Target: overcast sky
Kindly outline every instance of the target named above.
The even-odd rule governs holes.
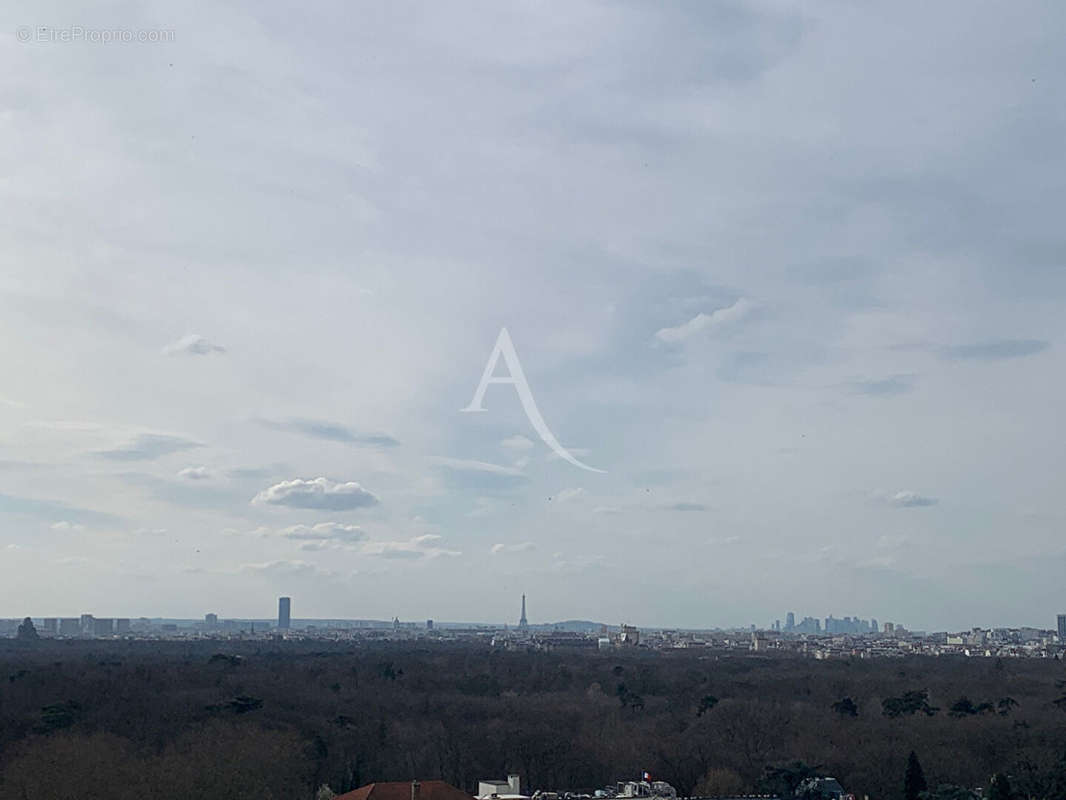
[[[987,625],[1050,625],[1066,609],[1062,408],[1066,331],[1066,80],[1066,7],[1058,3],[375,3],[86,3],[7,3],[0,39],[0,616],[273,616],[279,594],[293,596],[293,616],[515,621],[525,591],[531,622],[576,618],[670,626],[766,625],[786,615],[858,615],[930,630]],[[490,385],[482,413],[465,413],[502,327],[507,327],[539,411],[559,442],[595,473],[556,457],[528,420],[514,386]],[[169,34],[170,42],[62,42],[70,27]]]

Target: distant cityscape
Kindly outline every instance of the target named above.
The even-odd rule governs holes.
[[[0,638],[79,639],[271,639],[367,639],[483,642],[493,647],[551,649],[561,647],[593,648],[636,647],[655,649],[699,648],[766,653],[791,653],[813,658],[886,657],[913,655],[960,655],[970,657],[1026,657],[1063,659],[1066,655],[1066,613],[1057,615],[1055,629],[978,627],[956,632],[909,631],[903,624],[849,616],[817,618],[806,616],[798,623],[793,612],[765,627],[689,629],[651,628],[623,624],[616,626],[584,620],[534,624],[527,620],[525,595],[521,596],[521,614],[516,625],[503,624],[361,619],[300,619],[292,617],[293,601],[288,595],[278,598],[276,617],[259,619],[222,618],[215,612],[205,614],[202,620],[149,618],[101,618],[88,613],[73,617],[0,619]]]

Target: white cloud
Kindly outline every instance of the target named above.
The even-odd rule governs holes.
[[[50,526],[53,531],[64,532],[81,532],[85,531],[85,526],[80,524],[63,520],[65,521],[58,521]]]
[[[326,510],[349,510],[377,505],[380,501],[376,496],[362,487],[358,482],[335,482],[323,477],[311,479],[295,479],[278,483],[258,493],[251,501],[256,504],[279,505],[294,508]]]
[[[552,571],[565,574],[575,574],[607,568],[607,560],[601,555],[583,555],[571,557],[566,557],[557,552],[556,559],[551,566]]]
[[[675,327],[663,328],[656,332],[655,338],[666,343],[675,343],[684,341],[701,332],[716,330],[734,325],[749,316],[755,307],[753,303],[745,298],[741,297],[731,306],[715,310],[711,314],[699,313],[688,321]]]
[[[209,480],[214,477],[214,473],[206,466],[199,466],[197,467],[190,467],[183,469],[178,473],[178,477],[182,479],[194,481]]]
[[[400,444],[395,438],[386,434],[361,432],[341,423],[315,419],[293,418],[284,420],[256,419],[257,423],[272,430],[294,433],[311,438],[341,443],[381,448],[394,447]]]
[[[938,498],[919,494],[912,491],[901,491],[893,495],[891,499],[892,504],[901,507],[916,507],[931,506],[938,503]]]
[[[499,543],[495,544],[490,548],[490,552],[495,555],[503,554],[529,552],[535,549],[535,545],[531,542],[524,542],[511,544]]]
[[[303,524],[291,526],[283,529],[281,535],[289,539],[321,542],[350,543],[360,542],[366,539],[366,534],[363,529],[356,525],[333,522],[323,522],[311,526]]]
[[[614,515],[623,513],[623,509],[615,506],[598,506],[593,509],[593,513],[597,514]]]
[[[201,443],[184,437],[169,434],[143,433],[137,435],[125,444],[108,450],[98,451],[97,455],[110,460],[121,461],[133,461],[152,460],[181,451],[202,447]]]
[[[921,494],[914,491],[905,490],[892,493],[879,491],[872,493],[875,501],[899,508],[906,508],[929,507],[938,504],[939,499],[935,497]]]
[[[169,356],[182,354],[187,355],[209,355],[215,353],[225,353],[225,348],[212,343],[202,336],[195,334],[189,334],[163,348],[162,353]]]
[[[328,577],[335,577],[336,573],[327,570],[323,570],[313,564],[300,560],[277,560],[267,562],[242,564],[238,569],[242,572],[250,573],[263,576],[280,578],[311,577],[321,578]]]
[[[700,512],[708,510],[707,506],[702,503],[690,501],[678,501],[673,503],[663,504],[658,506],[659,510],[686,512]]]
[[[584,488],[578,487],[561,490],[556,496],[556,500],[559,502],[565,502],[581,498],[587,495],[587,492]]]
[[[591,455],[592,451],[587,448],[567,446],[565,450],[575,457],[580,458]],[[562,456],[554,451],[545,452],[545,460],[551,461],[558,460],[562,460]]]
[[[405,541],[380,541],[368,542],[363,545],[362,551],[365,555],[389,559],[401,559],[416,560],[427,558],[452,557],[460,556],[461,552],[440,547],[436,544],[443,538],[436,534],[424,534]]]
[[[519,469],[482,461],[444,457],[429,457],[430,462],[449,469],[464,472],[480,472],[513,477],[525,477],[523,472]]]

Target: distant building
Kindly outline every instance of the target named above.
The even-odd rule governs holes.
[[[795,797],[818,797],[830,800],[843,800],[847,795],[842,785],[833,777],[806,778],[795,791]]]
[[[790,611],[786,613],[785,631],[790,632],[794,630],[795,626],[795,613]]]
[[[64,636],[76,636],[80,634],[82,629],[81,620],[78,618],[61,618],[59,621],[59,635]]]
[[[516,798],[525,797],[522,793],[520,776],[516,774],[510,774],[506,781],[492,780],[479,780],[478,785],[477,797],[486,800],[490,798]]]
[[[621,627],[621,631],[619,639],[620,644],[634,646],[639,645],[640,636],[639,629],[634,626],[623,624]]]
[[[92,635],[93,631],[93,614],[82,614],[80,617],[80,632],[87,635]]]
[[[115,634],[128,634],[131,629],[131,622],[129,618],[117,618],[115,621]]]
[[[426,621],[426,627],[427,631],[431,631],[434,630],[434,622],[431,618]]]
[[[279,598],[278,615],[278,628],[284,630],[289,630],[291,622],[291,598],[283,596]]]
[[[1066,642],[1066,614],[1059,614],[1057,617],[1057,631],[1060,642]]]
[[[471,800],[471,795],[443,781],[437,780],[428,780],[424,781],[398,782],[382,782],[372,783],[338,796],[334,800]]]
[[[217,614],[213,613],[205,614],[205,627],[209,630],[217,629],[219,625],[219,619]]]
[[[110,618],[101,618],[93,620],[92,632],[93,636],[104,637],[113,635],[114,631],[114,620]]]
[[[54,636],[58,633],[58,618],[44,618],[42,625],[42,632],[49,635]]]
[[[644,772],[642,781],[633,781],[621,782],[617,784],[614,797],[619,798],[643,798],[665,800],[674,800],[677,796],[676,789],[670,784],[664,781],[652,780],[648,772]]]
[[[528,624],[526,612],[526,597],[524,593],[522,596],[521,615],[518,626],[520,630],[524,631],[528,629]]]

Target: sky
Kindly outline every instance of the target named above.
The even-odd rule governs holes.
[[[1061,205],[1066,183],[1066,7],[1056,2],[969,3],[322,2],[294,11],[290,3],[35,2],[5,3],[0,29],[0,616],[273,616],[278,595],[293,596],[293,617],[517,621],[524,592],[531,622],[576,619],[668,627],[768,626],[774,619],[855,615],[932,631],[1007,624],[1049,627],[1066,608],[1063,488],[1066,244]],[[513,383],[488,384],[479,413],[466,412],[504,328],[543,426]]]

